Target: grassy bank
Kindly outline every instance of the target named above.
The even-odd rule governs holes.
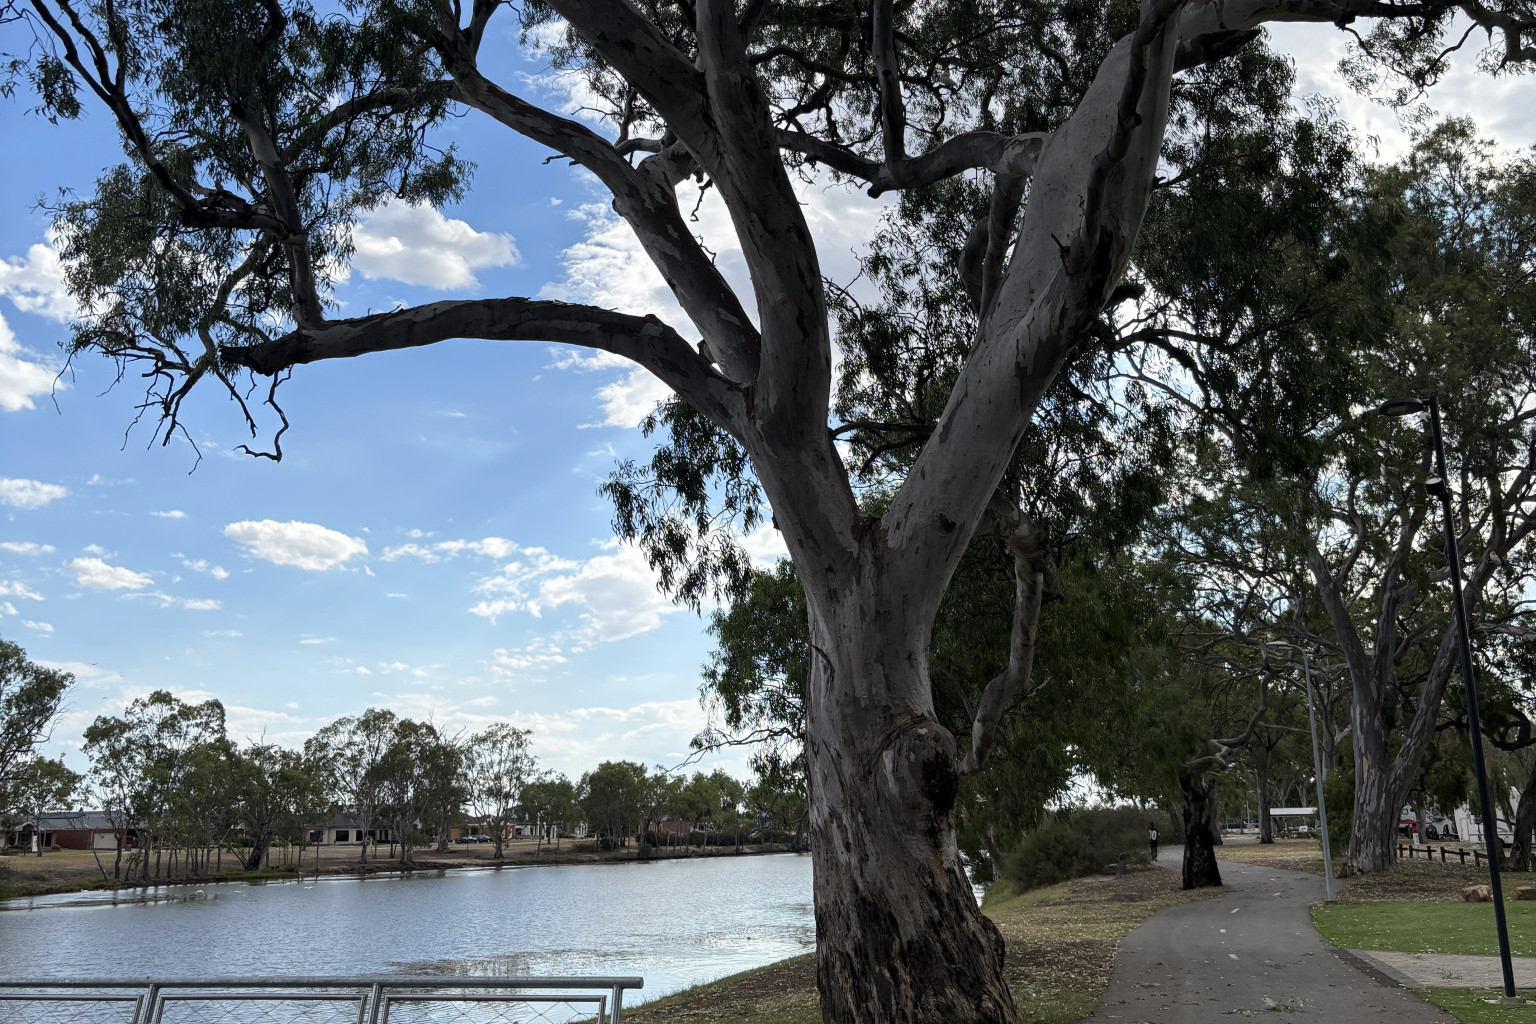
[[[1437,902],[1413,901],[1350,902],[1314,908],[1313,919],[1320,933],[1334,946],[1353,949],[1487,956],[1498,955],[1492,903]],[[1536,902],[1506,902],[1506,914],[1511,951],[1514,956],[1536,956]]]
[[[1501,989],[1432,988],[1417,990],[1419,994],[1435,1005],[1446,1011],[1463,1024],[1531,1024],[1536,1021],[1536,1006],[1491,1005],[1488,1001],[1502,995]],[[1530,998],[1532,993],[1526,992],[1525,997]]]
[[[1119,877],[1091,877],[1019,894],[1010,892],[1000,882],[989,893],[983,910],[998,926],[1007,944],[1005,971],[1023,1024],[1072,1024],[1093,1012],[1107,987],[1119,939],[1159,909],[1196,899],[1220,895],[1224,890],[1180,892],[1178,874],[1164,870],[1146,870]],[[624,1020],[638,1024],[684,1021],[699,1024],[820,1024],[813,957],[806,955],[678,993],[626,1012]]]
[[[508,844],[500,861],[493,859],[490,845],[453,846],[443,854],[427,848],[416,848],[414,866],[405,869],[388,857],[386,846],[366,862],[359,861],[359,847],[329,847],[306,850],[299,864],[296,850],[288,863],[281,863],[278,850],[272,854],[273,866],[259,871],[243,871],[238,857],[225,852],[221,868],[207,873],[137,881],[114,881],[111,877],[114,853],[103,850],[99,863],[91,851],[52,850],[39,857],[29,854],[0,857],[0,899],[89,891],[139,888],[149,885],[259,882],[321,876],[350,877],[401,872],[487,868],[501,866],[535,866],[633,862],[639,858],[635,847],[606,851],[596,850],[593,841],[563,841],[559,851],[532,841]],[[704,848],[653,848],[650,860],[738,855],[732,846]],[[742,855],[787,852],[787,847],[778,844],[744,845]]]

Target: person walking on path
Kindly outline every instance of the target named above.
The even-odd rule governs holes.
[[[1159,833],[1154,822],[1149,821],[1148,836],[1151,860],[1154,862],[1158,859],[1158,851]]]

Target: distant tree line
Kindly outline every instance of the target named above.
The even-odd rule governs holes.
[[[71,677],[34,665],[16,645],[0,642],[0,824],[7,833],[40,822],[45,814],[87,800],[97,805],[119,837],[110,871],[113,879],[191,878],[221,871],[226,852],[246,871],[270,867],[275,849],[302,862],[315,830],[328,828],[337,812],[347,814],[359,837],[383,836],[391,858],[409,867],[420,844],[447,851],[454,826],[467,825],[490,838],[497,860],[517,826],[531,825],[541,847],[588,826],[601,848],[613,849],[637,837],[640,856],[649,855],[661,821],[688,821],[686,835],[667,829],[665,842],[685,842],[701,831],[736,843],[768,821],[799,843],[805,825],[805,797],[763,783],[747,786],[722,770],[687,777],[630,761],[604,762],[575,781],[539,767],[528,746],[531,733],[502,720],[472,734],[457,734],[377,708],[336,719],[295,750],[259,739],[237,744],[227,734],[225,709],[219,701],[188,702],[163,689],[132,701],[120,715],[99,715],[84,732],[85,777],[33,752],[57,714]],[[378,856],[378,841],[360,843],[359,861]]]

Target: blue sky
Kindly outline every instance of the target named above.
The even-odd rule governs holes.
[[[119,156],[114,129],[94,106],[80,122],[55,126],[26,114],[27,98],[0,104],[0,418],[0,636],[22,643],[34,659],[71,669],[79,681],[51,745],[80,771],[79,733],[92,719],[156,688],[226,703],[232,736],[296,743],[330,719],[376,705],[468,730],[502,717],[533,730],[533,748],[546,766],[575,775],[608,758],[676,765],[703,721],[696,691],[709,646],[701,619],[662,600],[639,554],[615,543],[598,486],[618,458],[649,454],[635,423],[662,393],[649,375],[609,358],[543,344],[464,342],[300,368],[282,392],[291,428],[280,465],[234,452],[245,440],[236,408],[209,388],[183,415],[196,445],[150,446],[151,428],[131,425],[141,392],[103,359],[80,359],[62,375],[58,343],[70,311],[37,201],[61,187],[83,190]],[[337,292],[344,313],[474,294],[542,295],[660,314],[694,336],[592,182],[473,114],[454,121],[448,131],[479,171],[469,196],[449,211],[388,205],[359,225],[353,271]],[[860,242],[875,226],[881,207],[857,193],[810,184],[802,194],[830,276],[850,282]],[[1470,113],[1510,148],[1530,145],[1517,116],[1534,98],[1530,83],[1488,83],[1461,72],[1435,97],[1442,112]],[[1330,92],[1343,36],[1324,28],[1284,28],[1280,42],[1299,55],[1303,91]],[[505,68],[503,78],[530,97],[571,110],[581,91],[532,60]],[[1340,108],[1391,157],[1405,144],[1388,112],[1348,95]],[[737,283],[741,262],[717,205],[704,203],[698,228]],[[769,560],[782,548],[771,530],[748,539],[754,553]],[[720,762],[744,775],[738,752]]]

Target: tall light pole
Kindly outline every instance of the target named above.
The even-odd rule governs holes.
[[[1448,485],[1440,415],[1436,396],[1393,398],[1376,410],[1383,415],[1398,417],[1429,411],[1435,459],[1434,474],[1425,481],[1426,491],[1441,501],[1446,553],[1453,593],[1453,607],[1459,642],[1461,670],[1466,696],[1475,775],[1481,807],[1485,845],[1488,851],[1491,893],[1493,901],[1504,988],[1504,995],[1498,1002],[1525,1002],[1515,995],[1510,949],[1500,876],[1501,846],[1487,780],[1467,621],[1463,600],[1463,588],[1454,517]]]
[[[1325,898],[1328,903],[1336,900],[1324,791],[1324,774],[1321,760],[1312,690],[1309,658],[1306,648],[1283,641],[1271,641],[1268,646],[1282,646],[1300,651],[1303,657],[1304,671],[1304,685],[1306,692],[1314,767],[1314,774],[1323,854],[1325,862]]]

